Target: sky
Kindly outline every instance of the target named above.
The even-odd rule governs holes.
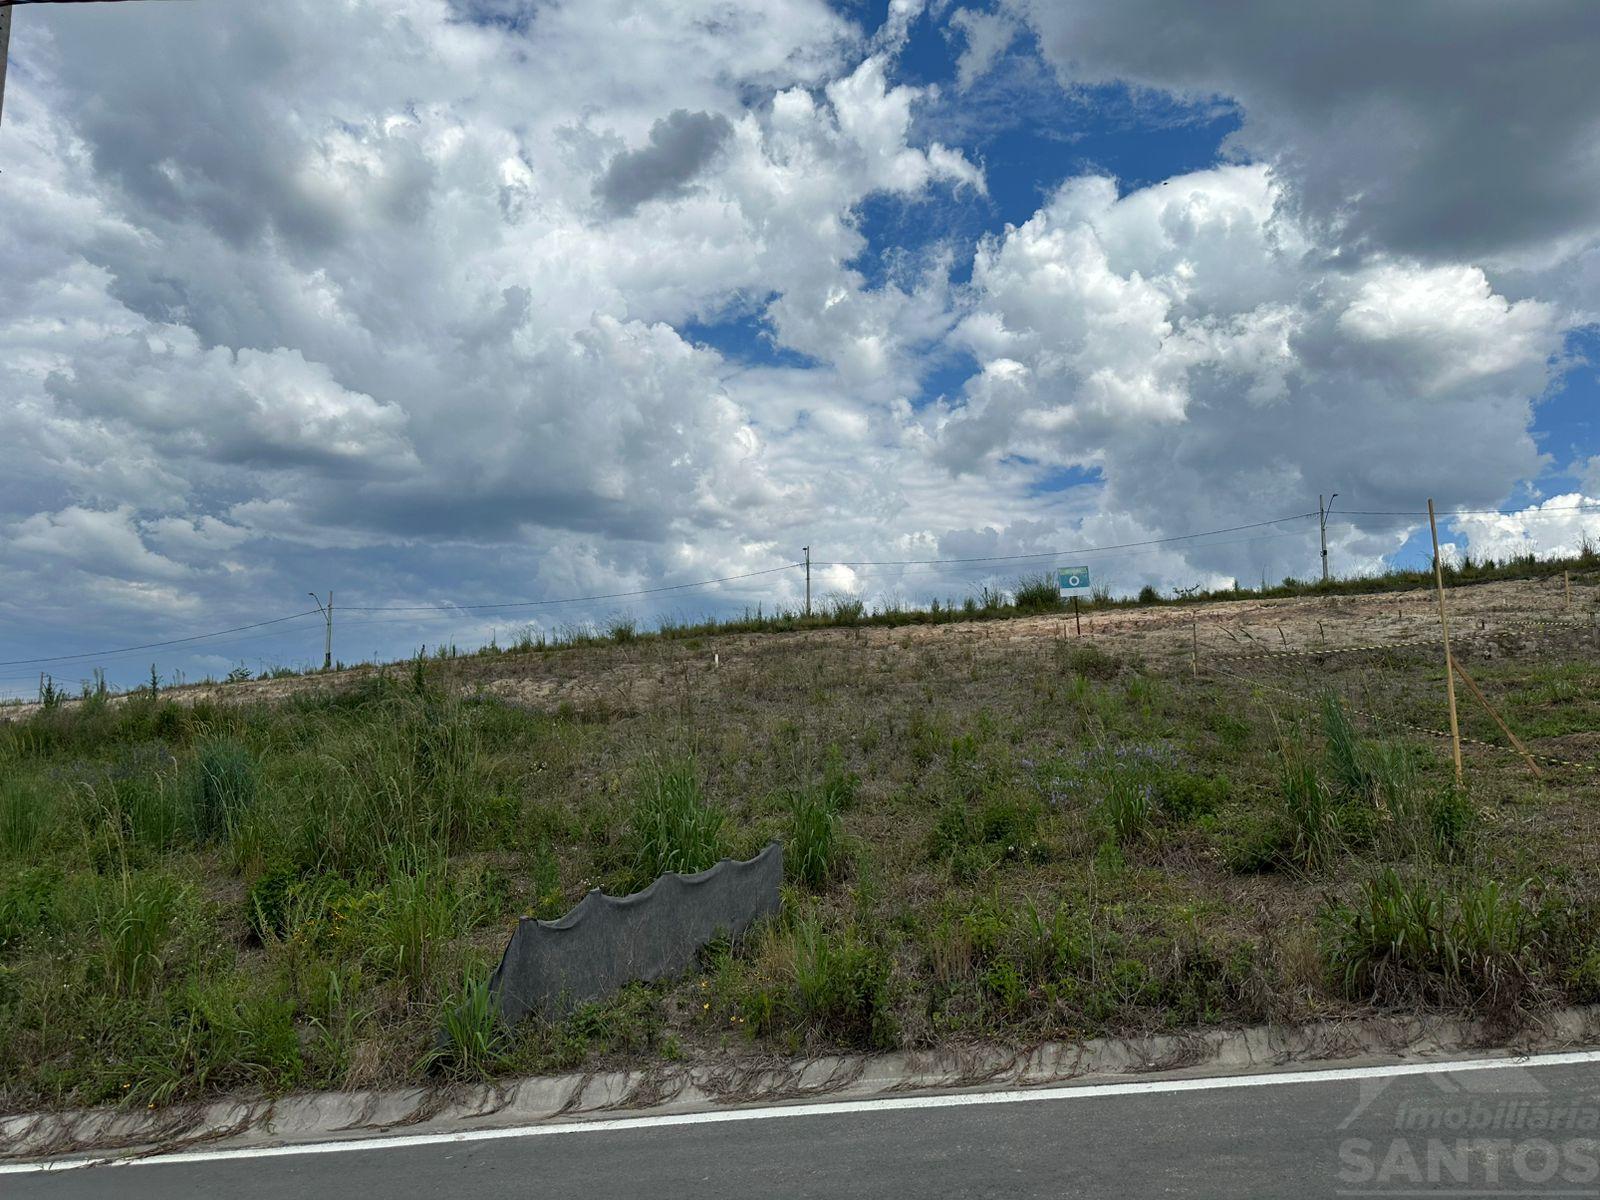
[[[1115,593],[1315,575],[1318,496],[1334,494],[1329,562],[1344,575],[1426,562],[1430,496],[1450,554],[1562,553],[1600,534],[1600,88],[1600,9],[1584,0],[1364,2],[1333,6],[1140,0],[621,2],[614,0],[154,0],[15,8],[0,154],[0,695],[32,695],[42,670],[72,688],[99,666],[118,685],[320,663],[323,626],[308,593],[335,593],[335,656],[348,662],[572,629],[799,605],[809,545],[815,596],[926,604],[1060,565],[1088,565]]]

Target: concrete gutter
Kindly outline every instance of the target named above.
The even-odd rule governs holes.
[[[1263,1027],[1045,1044],[1024,1051],[985,1045],[879,1055],[842,1055],[778,1061],[748,1055],[614,1072],[538,1077],[490,1085],[422,1087],[391,1091],[312,1093],[267,1100],[230,1100],[144,1112],[112,1108],[21,1115],[0,1119],[0,1161],[66,1156],[147,1156],[194,1148],[223,1149],[331,1141],[394,1133],[449,1132],[635,1115],[679,1113],[798,1100],[858,1100],[892,1095],[1106,1082],[1132,1075],[1256,1073],[1311,1063],[1352,1066],[1425,1061],[1475,1052],[1485,1055],[1522,1054],[1600,1045],[1600,1005],[1549,1013],[1508,1042],[1482,1024],[1437,1017],[1371,1018],[1286,1027]]]

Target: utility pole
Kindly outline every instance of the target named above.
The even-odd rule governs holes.
[[[325,618],[325,654],[323,671],[327,672],[332,670],[332,656],[331,651],[333,627],[333,593],[330,589],[325,607],[315,592],[308,593],[317,605]]]
[[[1333,500],[1337,498],[1338,493],[1333,493],[1324,505],[1323,497],[1319,493],[1319,522],[1320,532],[1322,580],[1324,584],[1329,583],[1329,571],[1328,552],[1326,535],[1327,525],[1327,518],[1331,510]]]
[[[811,549],[808,545],[803,547],[805,572],[805,615],[809,618],[811,614]]]

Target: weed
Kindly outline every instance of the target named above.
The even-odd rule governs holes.
[[[838,935],[830,934],[815,917],[803,917],[795,921],[792,933],[794,995],[799,1018],[812,1024],[835,1042],[865,1047],[886,1046],[893,1042],[893,1026],[889,1011],[890,963],[883,950],[850,929]]]
[[[430,988],[441,953],[461,924],[462,900],[442,877],[438,867],[422,865],[411,871],[395,871],[364,924],[372,956],[381,974],[401,980],[412,993],[424,993]]]
[[[507,1032],[501,1023],[487,976],[477,974],[467,979],[461,989],[447,998],[441,1008],[440,1028],[434,1043],[419,1064],[422,1070],[439,1072],[457,1080],[476,1080],[486,1078],[507,1061]]]
[[[1329,690],[1323,694],[1321,702],[1323,728],[1327,743],[1327,761],[1335,785],[1346,798],[1359,801],[1371,801],[1376,798],[1377,780],[1370,766],[1365,748],[1356,734],[1340,698]]]
[[[833,797],[827,788],[799,789],[791,795],[789,806],[789,836],[785,851],[785,865],[791,877],[812,889],[819,889],[836,876],[841,864],[840,824]]]
[[[1155,805],[1155,794],[1151,784],[1127,772],[1110,775],[1106,783],[1106,790],[1099,806],[1112,836],[1120,843],[1125,844],[1149,835]]]
[[[192,768],[190,788],[190,811],[193,833],[197,841],[205,842],[228,837],[237,829],[243,816],[255,803],[258,790],[258,771],[256,760],[245,746],[231,738],[208,742],[198,747]]]
[[[1279,796],[1288,831],[1286,856],[1293,865],[1310,868],[1322,866],[1331,859],[1338,847],[1338,831],[1333,806],[1314,762],[1301,745],[1287,740],[1283,743],[1279,779]]]
[[[0,854],[18,857],[24,856],[40,841],[49,821],[49,811],[45,797],[40,789],[21,779],[0,779]]]
[[[162,875],[149,875],[135,878],[124,875],[121,879],[103,882],[95,892],[94,918],[98,944],[98,964],[104,985],[115,995],[126,996],[151,989],[164,968],[166,953],[185,895],[180,886]]]
[[[61,873],[52,867],[32,867],[0,880],[0,956],[22,947],[29,938],[48,930],[52,924],[56,895],[61,883]]]
[[[1533,948],[1533,927],[1522,899],[1492,881],[1469,886],[1454,894],[1424,879],[1404,880],[1391,868],[1362,884],[1352,904],[1330,906],[1325,918],[1330,928],[1329,956],[1348,994],[1394,1004],[1414,998],[1452,1003],[1462,1001],[1502,1008],[1518,1003],[1528,983],[1527,962]]]
[[[694,761],[686,759],[648,765],[640,782],[630,814],[630,827],[636,845],[634,879],[641,888],[666,872],[694,873],[711,868],[725,854],[724,815],[703,797]]]
[[[1013,588],[1014,606],[1019,612],[1046,612],[1061,609],[1062,603],[1058,580],[1048,573],[1019,578]]]
[[[1107,680],[1114,678],[1120,673],[1121,663],[1114,657],[1094,644],[1072,644],[1061,653],[1064,667],[1074,674],[1088,679]]]

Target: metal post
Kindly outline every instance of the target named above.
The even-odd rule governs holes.
[[[1458,786],[1463,780],[1463,769],[1454,680],[1455,674],[1450,641],[1442,578],[1442,567],[1433,502],[1431,498],[1427,501],[1434,555],[1434,567],[1445,659],[1448,705],[1456,779]]]
[[[805,615],[809,618],[812,612],[811,599],[811,553],[809,545],[803,547],[805,572]]]

